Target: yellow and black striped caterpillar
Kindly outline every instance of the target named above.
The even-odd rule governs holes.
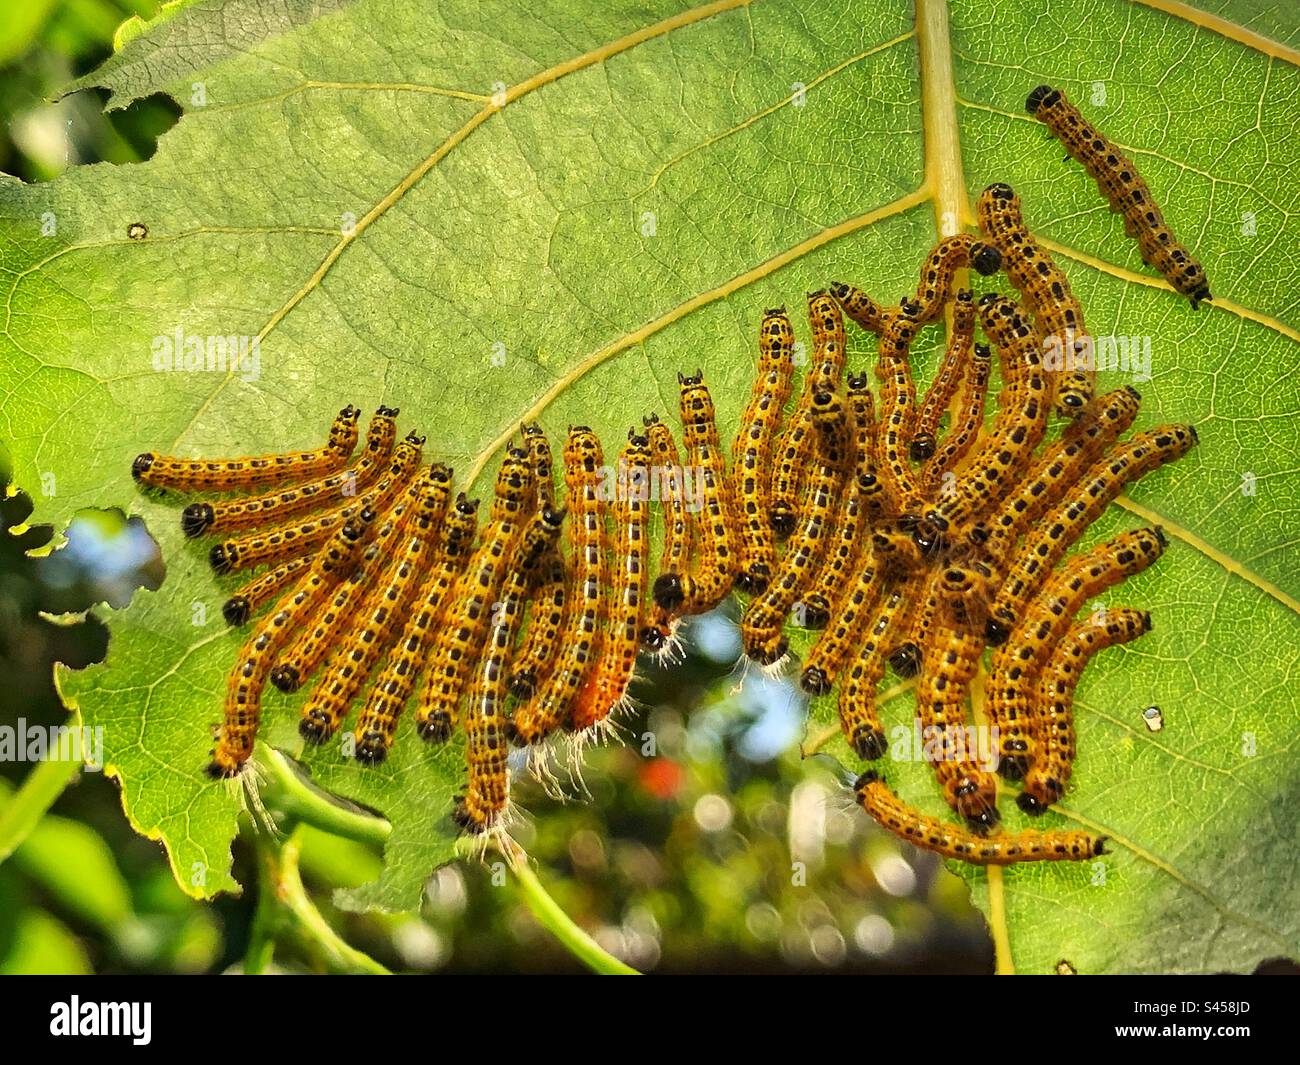
[[[1017,803],[1026,813],[1037,816],[1062,797],[1069,783],[1075,754],[1075,735],[1073,721],[1073,697],[1084,668],[1095,654],[1107,648],[1131,642],[1150,631],[1152,625],[1150,613],[1129,608],[1106,609],[1100,620],[1091,618],[1074,624],[1052,652],[1039,677],[1034,712],[1036,737],[1040,748],[1038,757],[1027,771]]]
[[[776,549],[770,516],[771,502],[769,472],[775,436],[790,393],[793,364],[794,334],[784,308],[766,310],[760,328],[759,363],[749,404],[745,411],[732,453],[732,490],[741,521],[740,554],[736,582],[739,590],[758,594],[765,589],[776,564]]]
[[[1094,180],[1113,211],[1122,214],[1127,235],[1138,242],[1143,261],[1157,269],[1175,290],[1189,299],[1194,310],[1203,302],[1213,299],[1203,266],[1174,235],[1135,165],[1119,148],[1086,120],[1058,89],[1043,85],[1036,88],[1027,96],[1026,109],[1048,127],[1075,160],[1081,163]]]
[[[512,741],[519,746],[540,745],[551,733],[564,724],[588,676],[597,664],[606,613],[607,540],[606,509],[603,493],[603,450],[597,435],[587,426],[571,426],[564,450],[564,468],[572,566],[567,608],[556,649],[557,661],[531,698],[515,709],[509,731]]]
[[[1069,560],[1066,566],[1054,574],[1028,608],[1023,618],[993,656],[990,682],[987,689],[986,713],[999,732],[999,773],[1009,779],[1021,779],[1037,757],[1035,681],[1052,650],[1084,603],[1108,588],[1153,564],[1168,544],[1161,528],[1131,530]]]
[[[261,695],[275,654],[293,628],[353,565],[375,516],[374,512],[364,509],[340,527],[297,584],[283,606],[265,620],[246,642],[228,682],[224,714],[208,770],[213,777],[228,777],[237,774],[251,755],[260,717]]]
[[[877,771],[868,770],[856,780],[854,789],[858,802],[879,823],[893,833],[921,848],[976,865],[1006,865],[1034,861],[1080,861],[1104,855],[1106,838],[1079,831],[1041,832],[1030,828],[1013,835],[986,836],[921,813],[905,804],[889,789]]]
[[[546,502],[522,532],[518,550],[510,564],[488,634],[486,645],[471,680],[465,717],[467,786],[454,805],[452,816],[457,825],[474,834],[484,834],[496,827],[506,809],[509,796],[508,758],[510,729],[506,716],[508,665],[527,591],[534,581],[536,565],[552,550],[565,515]]]
[[[147,452],[138,455],[132,463],[132,474],[137,481],[144,485],[186,492],[224,492],[265,486],[291,478],[318,476],[340,469],[348,460],[357,442],[359,410],[350,405],[339,412],[330,430],[326,445],[314,450],[244,458],[199,460],[178,458]]]
[[[440,630],[436,633],[427,666],[426,680],[415,718],[418,733],[428,742],[446,743],[459,719],[460,702],[489,624],[491,611],[513,557],[514,547],[522,529],[522,521],[535,494],[534,469],[525,450],[511,448],[498,473],[489,523],[479,546],[457,582]]]
[[[649,437],[631,429],[619,460],[615,504],[616,535],[607,623],[599,664],[588,678],[571,711],[567,727],[580,732],[598,725],[624,702],[634,672],[644,618],[647,583],[650,450]]]
[[[660,574],[653,586],[654,601],[665,610],[686,614],[701,613],[718,605],[730,590],[736,573],[737,537],[733,528],[734,514],[724,460],[719,443],[713,401],[698,369],[693,376],[679,375],[680,403],[687,461],[701,479],[703,510],[698,516],[695,565],[686,571]]]
[[[286,519],[357,494],[383,472],[396,440],[395,411],[380,407],[368,430],[366,445],[357,463],[344,469],[272,492],[247,498],[189,504],[181,514],[182,531],[190,538],[250,528]]]
[[[362,764],[376,765],[385,759],[391,746],[398,719],[413,691],[425,658],[438,632],[442,631],[447,607],[446,600],[472,555],[476,531],[477,500],[468,500],[462,492],[452,506],[441,534],[433,564],[416,594],[412,610],[390,651],[388,662],[370,691],[354,731],[355,755]]]
[[[1072,418],[1080,413],[1093,396],[1095,357],[1092,339],[1086,333],[1081,305],[1073,293],[1066,277],[1047,252],[1034,239],[1023,220],[1019,198],[1010,186],[1001,183],[988,186],[977,200],[977,213],[981,229],[1001,251],[1004,269],[1037,322],[1037,338],[1043,349],[1043,364],[1051,383],[1052,399],[1057,412]]]

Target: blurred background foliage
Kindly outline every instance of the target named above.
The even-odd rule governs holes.
[[[606,950],[639,969],[663,972],[991,972],[993,947],[963,885],[935,860],[876,829],[854,805],[833,762],[799,757],[805,706],[792,685],[733,675],[740,649],[734,616],[720,613],[695,621],[686,632],[686,659],[673,670],[649,669],[632,692],[643,710],[624,721],[627,744],[589,751],[579,784],[566,782],[571,801],[557,801],[520,776],[517,795],[528,814],[516,832],[556,902]],[[191,901],[175,884],[159,846],[133,833],[122,814],[116,787],[99,773],[86,772],[0,869],[0,973],[239,972],[253,920],[257,861],[245,837],[236,846],[236,873],[246,893],[207,904]],[[125,605],[137,587],[157,588],[164,570],[144,527],[118,512],[83,512],[62,537],[25,523],[31,507],[10,489],[0,552],[0,725],[60,723],[68,719],[52,683],[52,662],[82,665],[103,656],[108,634],[94,615]],[[125,19],[153,19],[160,5],[142,0],[25,0],[0,6],[0,170],[28,181],[48,181],[70,166],[102,161],[123,165],[147,158],[180,112],[173,100],[155,96],[107,116],[94,92],[55,100],[62,87],[106,58]],[[419,914],[351,914],[332,908],[332,889],[371,880],[378,872],[378,850],[306,828],[302,830],[302,875],[316,903],[346,941],[400,971],[577,971],[581,966],[534,920],[502,866],[468,861],[446,866],[430,879]],[[0,817],[31,765],[0,763]],[[288,950],[276,958],[285,970],[313,969],[317,959]],[[38,523],[40,495],[58,492],[54,482],[29,487]]]

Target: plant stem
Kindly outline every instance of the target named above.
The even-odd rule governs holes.
[[[285,827],[303,823],[333,834],[361,842],[382,845],[391,833],[389,821],[343,805],[302,776],[280,752],[259,742],[256,757],[262,780],[262,800],[267,808]],[[567,916],[535,876],[521,847],[507,840],[499,847],[517,876],[525,903],[536,918],[575,957],[599,974],[639,975],[636,971],[606,952]],[[276,880],[283,886],[286,856],[292,851],[289,872],[311,913],[299,914],[299,922],[319,923],[329,929],[302,889],[297,869],[297,844],[292,835],[276,857],[280,867],[263,868],[264,881]],[[378,964],[351,949],[329,930],[332,941],[374,965]],[[259,898],[259,912],[254,922],[254,933],[265,932],[259,927],[263,901]],[[281,889],[270,905],[289,903]],[[251,951],[246,965],[253,964]]]
[[[62,760],[46,758],[36,764],[14,796],[5,804],[0,814],[0,862],[4,861],[22,844],[44,815],[66,788],[80,773],[83,764],[77,759]],[[74,714],[69,719],[68,728],[80,730],[81,726],[80,714]]]
[[[518,880],[525,902],[535,918],[576,958],[595,972],[604,975],[640,975],[637,970],[627,965],[604,950],[568,916],[546,891],[531,868],[526,854],[513,842],[505,841],[500,846]]]
[[[269,836],[259,832],[254,832],[254,842],[258,860],[258,896],[250,932],[249,944],[244,958],[244,970],[247,975],[261,975],[272,961],[274,953],[276,931],[279,924],[279,911],[274,888],[277,871],[275,848]]]
[[[391,825],[384,819],[342,804],[301,775],[280,752],[266,745],[257,744],[257,765],[263,776],[264,788],[262,799],[269,810],[287,819],[289,823],[307,823],[326,832],[360,842],[382,845],[391,833]]]
[[[388,975],[389,970],[369,956],[346,943],[326,921],[308,895],[299,870],[300,842],[296,829],[282,844],[259,833],[262,881],[259,888],[258,912],[255,918],[246,971],[259,973],[272,956],[274,935],[287,927],[292,930],[303,944],[319,956],[327,968],[334,972]]]

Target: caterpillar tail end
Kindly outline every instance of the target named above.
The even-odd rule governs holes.
[[[388,737],[382,733],[374,731],[367,731],[355,737],[355,747],[354,754],[357,761],[362,765],[368,767],[374,767],[381,764],[386,760],[388,753]]]
[[[849,744],[861,760],[868,761],[874,761],[882,757],[888,747],[885,735],[880,729],[864,726],[860,726],[854,730],[853,734],[849,737]]]
[[[188,539],[194,539],[203,536],[214,523],[215,515],[211,503],[194,503],[185,507],[182,512],[180,522],[183,533]]]
[[[1051,86],[1045,85],[1040,85],[1033,89],[1029,94],[1026,100],[1026,111],[1030,114],[1036,114],[1041,105],[1047,101],[1048,97],[1052,95],[1054,91]]]
[[[671,611],[680,607],[685,602],[685,594],[682,584],[682,578],[678,573],[660,574],[656,579],[653,586],[653,597],[657,606],[665,610]]]
[[[426,718],[417,722],[417,730],[422,740],[429,743],[442,744],[450,740],[453,729],[453,724],[450,717],[446,712],[438,711]]]
[[[332,736],[337,726],[329,716],[319,709],[306,709],[299,723],[299,734],[307,742],[315,746],[322,744]]]
[[[248,599],[243,596],[236,595],[227,600],[222,607],[222,615],[230,627],[240,627],[247,622],[251,613],[251,604]]]

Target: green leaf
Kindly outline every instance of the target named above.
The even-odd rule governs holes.
[[[21,479],[57,472],[53,512],[129,501],[159,538],[170,570],[164,587],[117,616],[108,664],[63,682],[90,724],[99,724],[133,824],[164,842],[180,882],[196,895],[232,888],[228,854],[239,798],[200,774],[238,636],[222,630],[217,606],[229,591],[177,529],[177,508],[135,494],[128,464],[144,448],[204,454],[300,448],[347,402],[395,404],[477,488],[520,419],[537,415],[555,433],[581,419],[610,444],[646,411],[673,412],[677,370],[705,367],[728,435],[747,397],[759,311],[840,277],[890,301],[909,289],[944,217],[970,222],[969,195],[993,179],[1015,185],[1084,302],[1093,332],[1152,337],[1152,373],[1138,427],[1175,419],[1197,423],[1203,443],[1189,458],[1143,482],[1103,525],[1162,520],[1175,540],[1164,560],[1116,596],[1155,614],[1154,634],[1098,660],[1080,690],[1082,751],[1069,816],[1113,836],[1103,885],[1085,865],[963,872],[990,918],[1002,968],[1047,973],[1063,957],[1082,971],[1248,969],[1267,956],[1297,953],[1293,809],[1300,783],[1295,756],[1298,569],[1285,530],[1298,498],[1291,372],[1296,358],[1292,122],[1298,94],[1294,26],[1270,4],[1216,2],[1211,16],[1162,0],[1133,5],[1033,0],[1021,5],[888,1],[855,18],[831,0],[734,0],[691,9],[664,2],[422,5],[410,0],[278,4],[274,21],[240,1],[190,6],[134,40],[84,83],[110,87],[113,107],[157,90],[174,93],[186,112],[146,164],[79,168],[40,188],[0,182],[0,266],[9,278],[0,431],[11,440]],[[1197,314],[1148,272],[1087,179],[1022,111],[1026,91],[1043,80],[1063,86],[1136,156],[1174,225],[1205,261],[1217,300]],[[458,752],[427,750],[406,724],[391,765],[364,772],[329,749],[304,758],[322,786],[381,812],[392,824],[382,880],[350,895],[351,904],[411,908],[428,869],[454,853],[444,811],[459,779]],[[152,340],[180,328],[189,336],[242,334],[261,338],[260,374],[152,372]],[[905,797],[938,814],[942,802],[924,766],[902,765],[893,776]],[[270,699],[264,739],[297,754],[293,700]],[[1150,702],[1164,707],[1165,731],[1148,733],[1138,714]],[[922,379],[935,365],[936,334],[916,349]],[[855,335],[850,358],[865,365],[873,345]],[[909,719],[904,698],[891,705],[891,726]]]
[[[46,816],[14,855],[15,865],[41,885],[69,912],[111,933],[118,932],[131,916],[131,900],[128,885],[118,869],[111,849],[101,836],[88,826],[64,817]]]
[[[31,909],[19,915],[9,948],[0,960],[0,975],[91,975],[93,971],[90,961],[80,941],[65,925],[39,909]]]

